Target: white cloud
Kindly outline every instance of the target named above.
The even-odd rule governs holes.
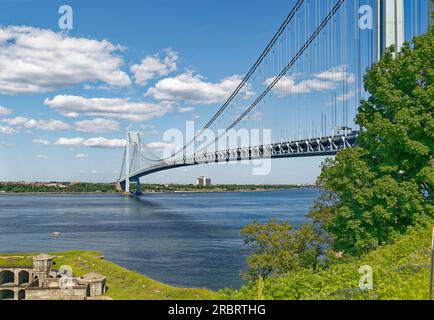
[[[196,109],[193,107],[179,107],[178,110],[178,112],[183,113],[187,113],[192,112]]]
[[[58,95],[51,99],[46,99],[44,104],[62,115],[68,117],[77,117],[83,115],[134,121],[143,121],[161,117],[171,110],[172,106],[171,103],[164,102],[157,104],[142,102],[134,102],[126,98],[87,98],[79,96],[65,95]]]
[[[102,137],[86,139],[82,138],[65,138],[63,137],[58,139],[55,143],[55,145],[66,146],[81,146],[97,148],[120,148],[125,147],[126,143],[125,139],[107,139]]]
[[[86,120],[75,122],[75,127],[77,131],[93,133],[99,133],[115,131],[119,130],[119,123],[113,120],[106,119],[100,118],[96,118],[91,120]]]
[[[348,67],[344,65],[334,67],[327,70],[314,75],[315,78],[337,82],[341,82],[346,81],[349,83],[353,83],[355,82],[355,78],[354,74],[348,72]]]
[[[307,78],[297,81],[296,79],[302,75],[299,75],[283,76],[273,88],[273,91],[280,96],[285,96],[293,94],[301,94],[305,93],[326,91],[336,89],[339,83],[346,81],[349,84],[354,83],[355,79],[354,75],[348,72],[346,66],[339,66],[308,76]],[[266,80],[265,83],[268,87],[277,77],[273,77]]]
[[[202,103],[207,104],[219,103],[224,102],[241,82],[241,78],[238,76],[227,77],[216,83],[206,82],[202,76],[198,75],[193,75],[192,72],[187,72],[176,76],[163,79],[157,82],[154,87],[151,88],[147,91],[146,96],[153,96],[155,99],[163,101],[185,101],[194,104]],[[249,96],[252,94],[247,86],[243,91],[244,96]]]
[[[83,145],[88,147],[103,148],[120,148],[125,147],[126,143],[127,142],[123,139],[108,139],[100,137],[98,138],[92,138],[85,141],[84,141]]]
[[[6,126],[1,126],[0,124],[0,133],[5,134],[13,134],[17,132],[16,130],[10,127]]]
[[[273,92],[277,93],[280,96],[284,96],[294,94],[309,93],[313,91],[322,91],[334,89],[337,86],[334,82],[317,79],[311,79],[303,80],[297,83],[293,78],[284,76],[279,81],[273,88]],[[268,87],[276,78],[268,78],[265,83]]]
[[[97,174],[100,172],[96,170],[92,170],[91,173],[93,174]]]
[[[37,129],[47,131],[61,131],[70,129],[72,127],[66,123],[59,120],[38,120],[30,119],[23,117],[15,117],[17,118],[5,119],[1,120],[11,126],[16,126],[20,128],[33,129]]]
[[[143,59],[140,64],[135,64],[130,67],[131,72],[133,73],[136,84],[143,86],[147,85],[147,82],[155,78],[167,75],[177,70],[177,61],[178,57],[177,53],[170,50],[166,50],[166,55],[164,59],[162,59],[157,55],[152,56],[148,56]]]
[[[46,121],[40,120],[30,120],[29,122],[25,124],[26,129],[27,128],[34,128],[47,131],[61,131],[70,129],[70,125],[64,122],[57,120],[50,120]]]
[[[54,143],[55,145],[68,146],[79,146],[83,144],[85,140],[84,138],[62,138],[64,137],[60,138]]]
[[[12,110],[9,109],[2,106],[0,106],[0,115],[7,115],[12,113]]]
[[[23,117],[18,117],[14,118],[8,119],[3,119],[2,121],[10,125],[15,126],[20,126],[25,124],[30,119]]]
[[[48,159],[48,156],[44,155],[36,155],[36,158],[38,159],[45,160],[43,159]]]
[[[88,156],[89,155],[82,153],[78,153],[80,154],[76,154],[75,157],[75,158],[80,159],[87,158]]]
[[[50,144],[49,141],[42,139],[33,139],[32,141],[37,144],[39,144],[46,145],[46,146]]]
[[[56,33],[48,29],[42,29],[24,26],[0,27],[0,92],[4,94],[38,93],[51,91],[86,82],[102,82],[111,87],[121,87],[130,85],[131,81],[128,75],[121,70],[124,61],[116,54],[124,49],[120,46],[113,44],[106,40],[101,41],[85,38],[71,37],[63,33]]]
[[[162,150],[170,148],[173,148],[173,143],[161,142],[153,142],[146,144],[146,147],[150,149],[157,150]]]

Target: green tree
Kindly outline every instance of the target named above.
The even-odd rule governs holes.
[[[245,278],[251,280],[263,279],[264,277],[284,274],[290,271],[298,270],[304,268],[315,268],[321,251],[317,235],[312,225],[305,225],[298,229],[293,228],[287,221],[281,222],[272,219],[269,223],[265,224],[255,223],[247,225],[242,229],[241,233],[244,238],[244,242],[253,249],[253,253],[248,257],[248,265],[249,269],[244,275]]]
[[[408,227],[415,224],[427,215],[434,216],[433,195],[434,173],[433,169],[434,125],[433,115],[434,107],[434,67],[434,30],[432,27],[425,35],[414,38],[412,43],[406,43],[403,49],[393,59],[393,48],[389,49],[384,57],[368,71],[364,79],[365,89],[371,96],[366,100],[362,101],[356,121],[362,128],[357,143],[358,147],[340,152],[335,159],[329,159],[324,162],[318,184],[325,190],[325,196],[317,202],[310,215],[314,222],[326,230],[332,239],[333,249],[352,254],[361,254],[380,245],[393,241],[396,235],[405,233]]]

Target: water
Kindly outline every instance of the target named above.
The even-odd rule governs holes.
[[[200,193],[148,194],[136,199],[112,195],[0,195],[0,252],[38,252],[61,251],[73,249],[96,250],[101,251],[107,259],[157,280],[177,286],[190,287],[205,287],[216,290],[225,287],[237,288],[243,284],[239,270],[245,270],[247,250],[238,231],[244,226],[254,221],[265,222],[272,218],[285,219],[296,225],[305,222],[305,215],[315,199],[320,195],[317,189],[294,189],[265,192],[243,193]],[[62,236],[58,238],[52,236],[52,232],[61,232]]]

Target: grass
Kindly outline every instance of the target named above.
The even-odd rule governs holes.
[[[132,271],[126,269],[109,261],[103,259],[101,253],[94,251],[69,251],[65,252],[50,253],[48,254],[55,256],[54,263],[55,261],[54,269],[58,269],[63,265],[68,265],[72,267],[75,276],[81,276],[90,272],[97,272],[107,277],[107,290],[106,295],[116,300],[169,300],[173,299],[188,300],[207,300],[216,298],[216,294],[208,289],[200,288],[179,288],[164,284]],[[31,253],[19,254],[0,254],[0,266],[31,266],[33,256],[38,254]]]

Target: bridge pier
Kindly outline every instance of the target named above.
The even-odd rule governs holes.
[[[134,194],[137,196],[141,195],[143,194],[141,190],[140,178],[137,178],[136,183],[136,189]]]

